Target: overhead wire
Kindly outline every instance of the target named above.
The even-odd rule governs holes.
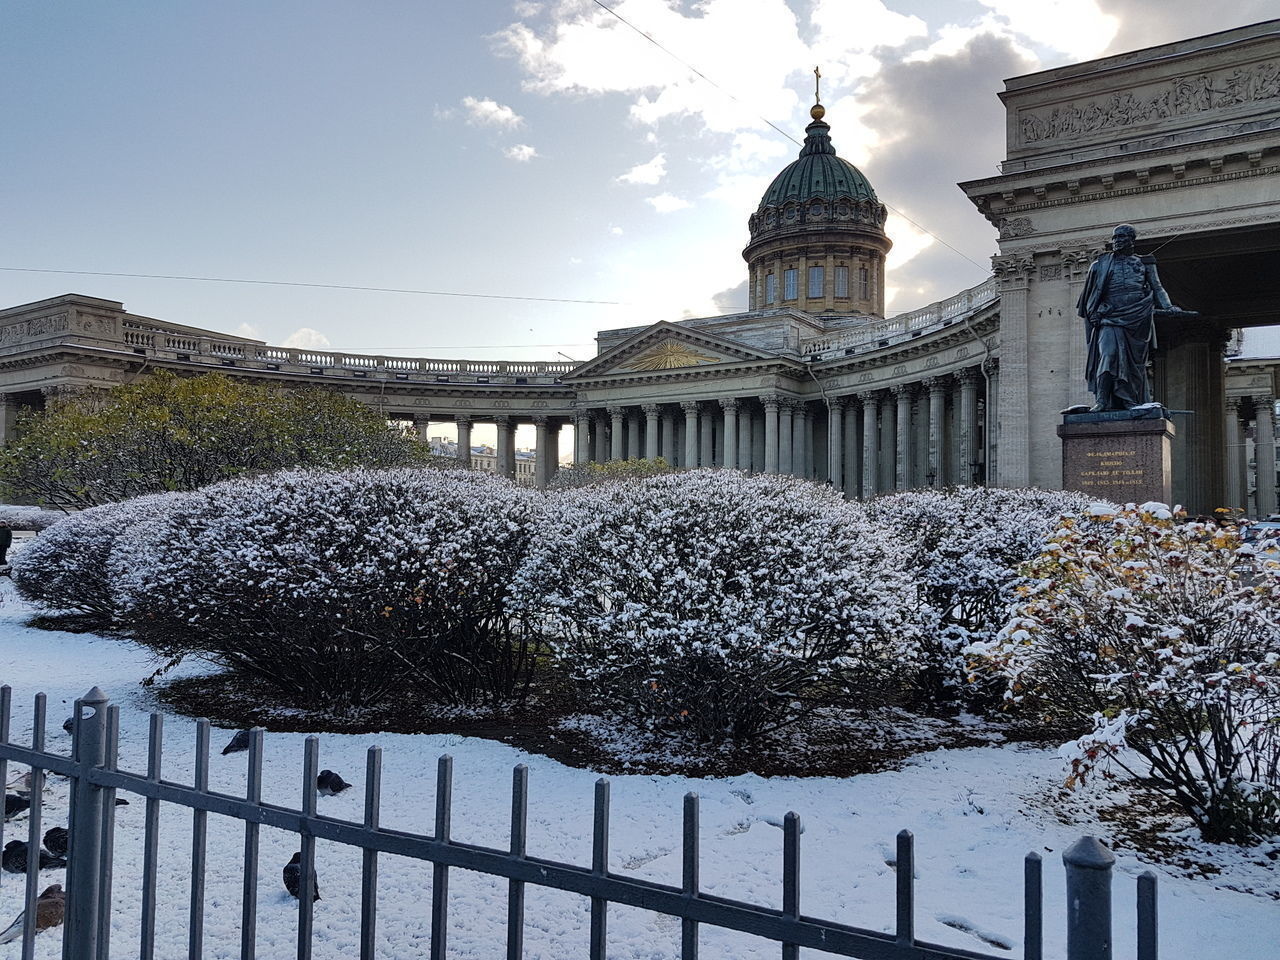
[[[591,0],[594,4],[607,12],[692,72],[698,77],[726,95],[736,103],[746,106],[741,99],[709,77],[696,67],[666,47],[652,36],[622,16],[600,0]],[[990,272],[989,267],[975,260],[899,209],[888,203],[884,203],[885,207],[923,233],[986,273]],[[804,145],[790,133],[759,113],[755,113],[756,118],[798,146]]]
[[[374,286],[257,279],[155,274],[0,266],[0,271],[152,279],[161,279],[223,283],[249,284],[390,293],[515,301],[618,306],[623,304],[617,301],[547,297],[540,297],[464,292],[381,287]]]

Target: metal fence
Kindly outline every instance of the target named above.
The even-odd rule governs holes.
[[[801,947],[862,960],[998,960],[994,955],[920,941],[914,935],[914,845],[910,831],[896,836],[896,932],[889,934],[804,915],[800,905],[800,818],[788,812],[783,823],[782,910],[706,894],[699,890],[699,803],[695,793],[683,798],[682,885],[670,886],[613,873],[609,868],[609,782],[602,778],[595,783],[593,845],[590,867],[531,857],[526,850],[528,768],[519,764],[512,773],[510,845],[505,851],[451,840],[452,759],[439,759],[433,834],[419,835],[379,827],[382,748],[371,747],[366,758],[364,821],[357,823],[317,814],[318,737],[307,737],[303,753],[303,802],[300,810],[261,802],[264,731],[251,730],[245,797],[209,791],[210,723],[197,721],[193,784],[162,779],[163,717],[152,713],[146,774],[118,770],[119,711],[97,686],[75,703],[72,756],[45,751],[46,706],[44,693],[35,697],[31,746],[11,743],[11,689],[0,687],[0,782],[6,782],[10,762],[31,767],[28,841],[31,860],[41,846],[41,800],[46,772],[71,778],[70,833],[63,960],[108,960],[110,948],[115,791],[122,790],[145,798],[140,960],[154,960],[156,948],[157,861],[160,803],[178,804],[193,810],[188,959],[203,957],[207,816],[212,813],[244,821],[241,958],[256,957],[259,830],[264,825],[300,835],[302,863],[297,926],[297,958],[312,957],[312,889],[316,840],[325,840],[362,849],[360,958],[374,960],[378,905],[378,857],[384,852],[433,864],[430,960],[446,960],[448,948],[449,873],[455,867],[507,879],[506,957],[513,960],[523,957],[524,899],[528,883],[567,891],[590,899],[589,958],[606,958],[609,905],[620,904],[681,919],[681,960],[698,958],[700,925],[729,929],[778,943],[783,960],[797,960]],[[1085,836],[1063,854],[1067,897],[1066,957],[1070,960],[1111,960],[1112,853],[1096,839]],[[1024,860],[1024,960],[1042,960],[1042,858],[1031,852]],[[1157,960],[1156,878],[1149,870],[1137,879],[1137,960]],[[40,871],[27,870],[25,891],[26,917],[34,917]],[[22,941],[22,960],[32,958],[36,924],[26,923]]]

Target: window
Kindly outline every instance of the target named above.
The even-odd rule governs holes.
[[[810,298],[819,298],[823,296],[824,269],[822,266],[810,266],[808,273],[808,289],[807,296]]]
[[[835,297],[846,298],[849,296],[849,268],[843,264],[835,268]]]
[[[777,302],[777,286],[776,277],[772,272],[766,275],[766,298],[767,304],[772,305]]]
[[[798,270],[794,268],[789,268],[784,271],[784,287],[783,300],[795,300],[798,295]]]
[[[867,267],[864,266],[859,268],[859,299],[869,299],[869,273]]]

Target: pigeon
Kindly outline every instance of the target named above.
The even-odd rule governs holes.
[[[321,771],[317,777],[317,791],[324,796],[331,796],[342,792],[351,787],[351,784],[343,780],[341,776],[332,770],[326,769]]]
[[[73,733],[75,720],[74,716],[72,717],[68,717],[64,722],[62,726],[65,732],[69,734]]]
[[[222,750],[222,754],[226,755],[237,752],[242,752],[248,750],[250,745],[250,730],[240,730],[234,735],[232,739]]]
[[[41,893],[36,902],[36,932],[61,925],[64,919],[65,909],[65,894],[60,884],[54,884]],[[10,943],[22,938],[25,922],[25,910],[0,934],[0,944]]]
[[[28,868],[28,844],[20,840],[13,840],[6,844],[3,851],[0,855],[0,865],[5,871],[13,873],[26,873]],[[67,860],[63,857],[56,857],[41,849],[39,853],[39,869],[66,868]]]
[[[43,838],[43,845],[49,852],[56,856],[66,856],[68,848],[69,835],[66,827],[54,827],[46,831]]]
[[[283,869],[283,880],[285,888],[295,899],[299,898],[302,884],[301,852],[296,852],[288,864]],[[313,902],[321,899],[318,889],[318,884],[315,879],[313,871]]]
[[[7,821],[28,810],[30,806],[30,799],[12,794],[5,794],[5,820]]]

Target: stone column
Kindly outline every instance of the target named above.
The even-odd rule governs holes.
[[[611,420],[611,436],[609,460],[621,460],[625,458],[625,440],[624,429],[625,407],[614,407],[606,408]]]
[[[652,461],[659,456],[659,420],[661,409],[659,405],[653,404],[647,404],[642,407],[645,417],[644,448],[644,457]]]
[[[1255,455],[1258,517],[1265,518],[1277,512],[1276,463],[1276,440],[1274,410],[1275,398],[1271,393],[1256,396]]]
[[[828,478],[830,485],[838,489],[844,489],[844,467],[843,444],[844,425],[843,421],[844,399],[837,397],[828,399],[828,423],[827,436]]]
[[[793,472],[796,476],[808,479],[811,474],[811,447],[809,433],[809,415],[807,405],[804,401],[796,401],[793,410]]]
[[[1011,416],[1002,420],[1000,427],[1001,450],[998,485],[1006,487],[1026,487],[1032,483],[1032,448],[1031,423],[1036,413],[1030,387],[1032,365],[1036,361],[1031,352],[1030,331],[1030,284],[1035,265],[1032,256],[994,256],[993,265],[1000,288],[1000,349],[1004,370],[1002,388],[1007,391]],[[933,420],[933,394],[931,389],[931,451],[930,468],[940,472],[941,456],[935,461],[932,428]],[[1079,321],[1072,320],[1073,329],[1079,337]],[[941,429],[936,452],[941,455]],[[1055,469],[1061,477],[1060,462]],[[942,415],[939,410],[938,423],[940,428]]]
[[[793,415],[794,401],[789,398],[782,398],[779,404],[778,447],[778,473],[785,475],[794,473],[794,456]]]
[[[943,461],[945,437],[944,432],[945,397],[947,382],[945,378],[933,377],[925,380],[925,386],[929,393],[929,453],[926,483],[935,487],[945,486],[944,465]],[[928,479],[932,474],[932,482]]]
[[[720,405],[723,412],[723,455],[722,466],[728,469],[734,469],[738,468],[739,439],[738,434],[738,412],[739,400],[731,398],[720,399]]]
[[[987,361],[987,394],[986,398],[987,414],[985,435],[987,473],[986,482],[990,487],[998,484],[999,470],[998,463],[1001,443],[1000,418],[1000,367],[998,358],[992,358]]]
[[[779,437],[780,429],[779,416],[780,398],[775,396],[762,396],[760,399],[764,409],[764,472],[770,474],[778,474],[780,467]]]
[[[700,455],[699,462],[702,467],[712,467],[716,466],[714,440],[715,436],[714,429],[715,412],[713,407],[700,407]]]
[[[574,459],[575,465],[582,465],[590,461],[589,430],[589,415],[584,412],[579,411],[574,413],[574,446],[575,454]]]
[[[413,425],[419,442],[424,443],[429,443],[429,434],[431,423],[428,417],[424,416],[415,416],[413,420]]]
[[[627,459],[640,459],[642,455],[642,442],[640,425],[641,413],[634,408],[629,408],[626,425],[627,431]]]
[[[604,464],[609,458],[608,427],[609,419],[605,411],[597,410],[595,416],[595,429],[593,462]]]
[[[699,451],[698,438],[698,422],[699,404],[695,401],[685,401],[680,404],[685,416],[685,442],[683,458],[680,466],[685,469],[693,469],[699,466],[698,455]]]
[[[911,488],[921,488],[927,485],[926,477],[929,460],[929,404],[928,393],[922,389],[919,383],[913,385],[916,396],[913,406],[912,433],[914,441]]]
[[[911,484],[911,425],[912,391],[910,384],[898,384],[891,389],[896,401],[896,440],[895,463],[895,489],[900,490],[910,489]]]
[[[549,425],[548,417],[539,414],[532,419],[535,426],[535,464],[534,481],[536,489],[546,489],[550,480],[554,458],[551,449]]]
[[[881,396],[880,407],[881,428],[880,433],[880,447],[881,451],[879,459],[878,490],[886,492],[896,489],[896,465],[897,437],[896,406],[890,403],[891,394]]]
[[[1235,509],[1247,509],[1247,461],[1240,415],[1241,397],[1228,397],[1226,401],[1225,420],[1227,495],[1225,506]]]
[[[863,470],[861,494],[864,499],[870,498],[878,492],[879,464],[879,437],[878,424],[880,400],[879,396],[872,392],[864,392],[858,395],[862,403],[863,421]]]
[[[975,477],[975,465],[978,461],[977,435],[978,431],[977,413],[978,381],[979,373],[976,367],[963,368],[957,375],[960,386],[960,409],[959,414],[960,470],[961,482],[966,485],[979,483],[980,477]]]
[[[561,433],[565,422],[553,419],[549,422],[547,434],[548,440],[547,471],[548,483],[558,473],[560,466]]]
[[[862,446],[860,440],[861,418],[856,407],[857,401],[855,397],[845,397],[846,409],[844,419],[844,434],[842,446],[844,457],[844,492],[847,499],[856,499],[859,495],[862,463],[861,458]]]
[[[511,418],[507,416],[500,416],[495,418],[495,422],[497,430],[496,453],[496,466],[498,475],[510,478],[515,477],[514,425]]]
[[[468,416],[455,416],[458,437],[456,449],[456,458],[461,466],[470,467],[472,463],[471,452],[472,419]]]
[[[754,415],[752,409],[740,400],[737,420],[738,440],[738,445],[736,461],[737,468],[749,472],[753,470],[753,460],[752,456]]]
[[[676,434],[674,417],[671,411],[663,406],[660,419],[661,427],[660,447],[663,457],[669,465],[675,466],[677,457],[676,444]]]

